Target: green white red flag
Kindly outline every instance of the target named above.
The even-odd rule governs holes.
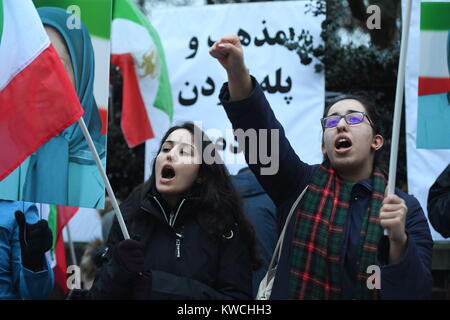
[[[82,116],[83,111],[73,86],[56,51],[52,45],[46,33],[36,10],[31,0],[13,1],[0,0],[0,151],[0,181],[22,163],[26,158],[43,144],[76,121]]]
[[[143,13],[129,0],[114,0],[111,40],[111,62],[120,68],[123,76],[123,99],[121,125],[123,133],[129,147],[133,147],[147,140],[158,136],[168,128],[173,116],[173,106],[171,88],[162,45],[157,33]]]
[[[419,96],[433,94],[437,94],[446,92],[450,92],[450,68],[447,54],[450,44],[448,39],[450,28],[450,2],[426,2],[421,4],[420,35],[421,40],[420,51],[421,60],[420,61],[419,88]]]

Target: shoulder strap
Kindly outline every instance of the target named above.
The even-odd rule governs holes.
[[[307,190],[308,186],[306,186],[304,190],[302,192],[298,197],[292,206],[286,220],[283,228],[280,235],[275,248],[268,270],[272,269],[275,262],[275,257],[277,262],[279,261],[281,254],[282,249],[282,245],[286,230],[289,223],[292,215],[295,209]]]

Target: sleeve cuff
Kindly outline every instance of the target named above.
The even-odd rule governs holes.
[[[392,264],[388,264],[389,258],[389,250],[390,248],[389,239],[387,236],[383,236],[382,241],[381,239],[379,247],[378,258],[379,264],[382,269],[386,271],[393,270],[400,268],[401,269],[408,265],[414,254],[414,250],[413,246],[414,246],[410,239],[409,235],[407,233],[407,239],[405,251],[402,257],[399,262]]]

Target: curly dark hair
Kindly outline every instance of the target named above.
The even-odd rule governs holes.
[[[193,184],[187,193],[198,198],[194,206],[195,213],[202,217],[202,221],[206,224],[206,229],[209,235],[215,240],[222,241],[224,235],[228,235],[231,230],[237,227],[238,231],[242,238],[243,245],[247,246],[251,257],[252,265],[252,269],[257,271],[261,266],[261,262],[257,256],[256,241],[256,235],[253,227],[244,214],[241,197],[233,185],[228,171],[226,167],[223,163],[214,145],[207,135],[198,127],[189,121],[182,124],[171,127],[166,133],[162,139],[159,148],[158,155],[164,142],[170,134],[176,130],[183,129],[188,130],[194,138],[194,144],[201,147],[202,155],[205,155],[205,149],[214,161],[204,161],[203,156],[198,173],[201,182]],[[148,194],[156,191],[155,170],[155,165],[156,161],[153,161],[151,175],[149,179],[139,188],[141,191],[141,200],[149,195]]]

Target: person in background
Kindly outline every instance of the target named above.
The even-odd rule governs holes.
[[[106,242],[109,236],[110,231],[114,220],[115,214],[112,204],[112,202],[109,197],[106,197],[105,206],[106,207],[102,210],[98,210],[101,218],[102,238],[104,243]],[[117,200],[119,204],[120,204],[119,200]]]
[[[84,290],[89,290],[92,286],[96,274],[98,270],[101,266],[101,255],[104,246],[102,241],[99,239],[95,239],[87,244],[84,252],[81,258],[80,266],[82,286]]]
[[[52,233],[48,226],[47,221],[43,220],[39,220],[37,206],[32,203],[0,200],[0,299],[13,299],[17,300],[34,299],[47,299],[51,294],[54,284],[54,274],[44,253],[52,247]]]
[[[450,238],[450,163],[438,177],[434,183],[430,188],[428,196],[428,203],[427,207],[428,211],[428,216],[431,223],[435,230],[439,232],[444,238]]]
[[[244,205],[244,211],[248,220],[251,222],[256,234],[257,242],[257,252],[262,264],[261,268],[253,272],[252,289],[253,293],[253,297],[256,297],[260,283],[266,273],[276,245],[277,239],[277,228],[276,207],[270,198],[259,183],[255,176],[248,167],[244,167],[235,175],[231,176],[234,185],[242,197]]]

